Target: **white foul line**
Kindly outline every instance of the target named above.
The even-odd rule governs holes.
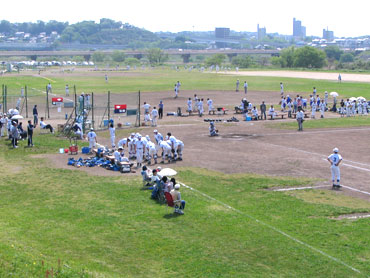
[[[362,193],[368,195],[370,195],[370,192],[363,191],[358,189],[343,185],[340,185],[344,188],[346,188],[350,190]]]
[[[198,190],[186,185],[182,183],[179,183],[183,186],[201,195],[206,198],[216,202],[231,210],[243,215],[244,215],[258,223],[269,228],[282,235],[318,253],[336,262],[352,270],[353,271],[361,274],[361,272],[357,269],[332,256],[306,243],[284,232],[279,229],[256,218],[248,214],[230,206]]]
[[[312,189],[319,188],[328,187],[326,186],[308,186],[304,187],[299,187],[283,188],[272,190],[275,191],[288,191],[299,190]]]

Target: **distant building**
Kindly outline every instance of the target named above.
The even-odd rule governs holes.
[[[333,31],[329,31],[328,28],[328,26],[326,30],[324,28],[323,31],[323,39],[327,40],[328,41],[333,41],[334,39],[334,33]]]
[[[258,23],[257,28],[257,37],[258,41],[259,41],[263,40],[266,36],[266,27],[260,28]]]
[[[293,37],[300,38],[304,38],[306,35],[306,27],[304,26],[302,26],[302,24],[300,20],[295,20],[297,19],[293,18]]]
[[[215,37],[218,38],[224,39],[229,37],[230,35],[230,28],[215,28]]]

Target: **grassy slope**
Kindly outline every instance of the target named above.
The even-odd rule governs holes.
[[[46,78],[51,78],[54,92],[63,95],[65,84],[69,83],[72,93],[72,86],[76,84],[79,94],[83,91],[88,92],[104,93],[109,90],[116,93],[133,92],[140,90],[143,92],[156,91],[173,91],[173,85],[179,79],[182,83],[182,90],[228,90],[233,91],[235,87],[235,82],[238,78],[242,81],[247,80],[249,85],[249,90],[264,91],[280,91],[279,82],[284,82],[286,93],[311,93],[314,85],[321,94],[326,90],[329,92],[336,91],[343,97],[352,96],[362,96],[370,99],[370,83],[348,82],[344,82],[340,84],[334,81],[271,77],[257,77],[233,76],[220,74],[192,72],[191,73],[184,71],[177,72],[169,70],[156,69],[154,70],[138,71],[137,74],[128,75],[124,77],[120,77],[110,76],[108,85],[104,80],[104,72],[100,72],[102,77],[79,73],[66,73],[57,77],[45,75]],[[12,74],[2,78],[1,83],[8,85],[8,90],[9,94],[20,94],[20,86],[28,83],[30,95],[40,94],[39,90],[44,90],[49,80],[45,79],[43,75],[35,77],[29,76],[20,76],[16,74]]]
[[[148,191],[140,190],[140,179],[93,177],[78,171],[55,169],[45,160],[33,158],[29,155],[48,151],[56,152],[61,143],[48,134],[34,139],[39,148],[11,150],[1,141],[0,161],[8,170],[0,172],[0,246],[19,257],[26,257],[23,261],[40,263],[41,259],[54,264],[59,258],[78,272],[84,267],[91,273],[99,277],[172,277],[178,273],[183,277],[290,277],[362,277],[354,272],[302,246],[247,217],[251,215],[288,233],[369,274],[370,268],[368,263],[370,259],[368,226],[369,219],[354,221],[336,221],[327,218],[343,213],[360,212],[370,209],[365,206],[352,207],[347,202],[341,202],[341,197],[328,192],[330,198],[338,201],[343,206],[322,203],[318,204],[306,203],[302,197],[262,190],[274,186],[293,186],[305,184],[309,181],[286,178],[272,178],[245,174],[235,175],[225,175],[204,170],[183,169],[178,176],[179,180],[240,210],[240,214],[184,188],[182,193],[187,202],[186,215],[181,217],[172,217],[166,213],[166,207],[150,200]],[[8,253],[0,252],[0,263],[5,274],[9,274],[15,259]],[[24,276],[24,268],[19,267],[15,272],[20,277]],[[27,271],[27,277],[41,277],[40,273],[33,274]],[[68,156],[60,156],[66,160]]]

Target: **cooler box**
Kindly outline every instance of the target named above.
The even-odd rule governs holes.
[[[247,116],[246,119],[246,121],[251,121],[253,119],[249,116]]]
[[[90,153],[90,148],[88,147],[82,147],[82,154],[86,154]]]
[[[78,152],[78,146],[70,146],[69,148],[70,154],[77,154]]]

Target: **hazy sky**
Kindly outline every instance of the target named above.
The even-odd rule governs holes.
[[[265,0],[243,1],[229,0],[225,1],[209,0],[185,0],[181,1],[171,0],[103,0],[98,1],[74,0],[64,0],[60,1],[52,0],[27,0],[7,1],[3,0],[1,4],[1,18],[14,22],[49,20],[68,21],[72,23],[84,20],[92,20],[96,21],[104,17],[131,24],[152,31],[170,31],[174,32],[186,30],[188,31],[197,30],[201,31],[212,30],[216,27],[227,27],[237,31],[255,31],[257,23],[267,28],[267,33],[278,32],[282,34],[292,34],[292,21],[295,16],[307,29],[307,35],[322,36],[322,29],[327,27],[334,32],[335,36],[353,36],[370,35],[369,0],[346,1],[318,0],[303,1],[297,0]]]

